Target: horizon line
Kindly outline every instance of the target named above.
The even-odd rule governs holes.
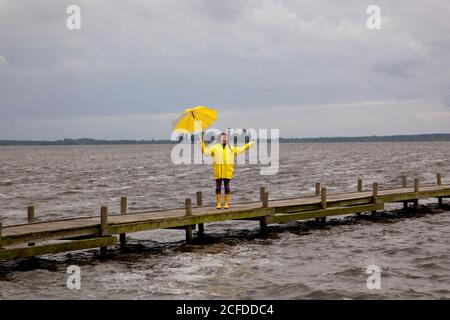
[[[410,141],[424,141],[416,139],[423,138],[432,138],[430,139],[425,141],[436,141],[433,138],[445,138],[437,140],[438,141],[450,141],[450,133],[423,133],[419,134],[401,134],[352,136],[330,136],[308,137],[279,137],[279,141],[318,141],[329,140],[337,142],[340,140],[355,140],[373,141],[385,139],[392,141],[406,141],[398,139],[403,138],[410,139]],[[180,141],[178,140],[149,138],[145,139],[129,139],[125,138],[119,139],[104,139],[83,137],[81,138],[63,138],[55,140],[45,139],[0,139],[0,145],[11,144],[38,144],[42,143],[49,144],[80,143],[86,142],[97,143],[109,143],[111,144],[115,142],[130,143],[161,143],[165,142],[170,143],[175,143]],[[272,140],[270,139],[256,139],[259,140]],[[191,137],[196,135],[198,134],[191,134]]]

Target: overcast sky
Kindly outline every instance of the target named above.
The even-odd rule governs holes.
[[[0,139],[52,139],[88,137],[110,139],[128,138],[133,139],[169,138],[173,119],[186,107],[205,105],[218,110],[218,121],[216,127],[279,128],[281,137],[346,136],[450,132],[450,2],[446,0],[345,1],[327,0],[302,1],[248,0],[136,0],[130,1],[108,0],[46,0],[0,0]],[[81,30],[66,29],[67,8],[71,3],[81,6]],[[371,3],[381,7],[381,30],[368,30],[366,9]]]

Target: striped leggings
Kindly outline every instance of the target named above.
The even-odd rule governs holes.
[[[216,194],[220,194],[221,192],[222,180],[223,182],[226,195],[230,193],[230,179],[224,179],[220,178],[215,180],[216,182],[216,189],[215,187]]]

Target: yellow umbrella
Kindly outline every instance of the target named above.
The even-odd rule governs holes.
[[[211,125],[216,119],[216,110],[207,108],[203,106],[197,106],[197,107],[185,109],[183,113],[174,121],[173,126],[173,131],[177,131],[193,133],[198,133],[203,131]]]

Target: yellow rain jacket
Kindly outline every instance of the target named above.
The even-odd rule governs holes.
[[[228,144],[224,147],[219,143],[207,147],[203,141],[201,144],[201,150],[203,154],[212,156],[213,158],[214,179],[232,179],[233,172],[234,166],[234,158],[241,153],[244,152],[251,147],[254,142],[253,141],[240,147],[232,146],[228,146]]]

